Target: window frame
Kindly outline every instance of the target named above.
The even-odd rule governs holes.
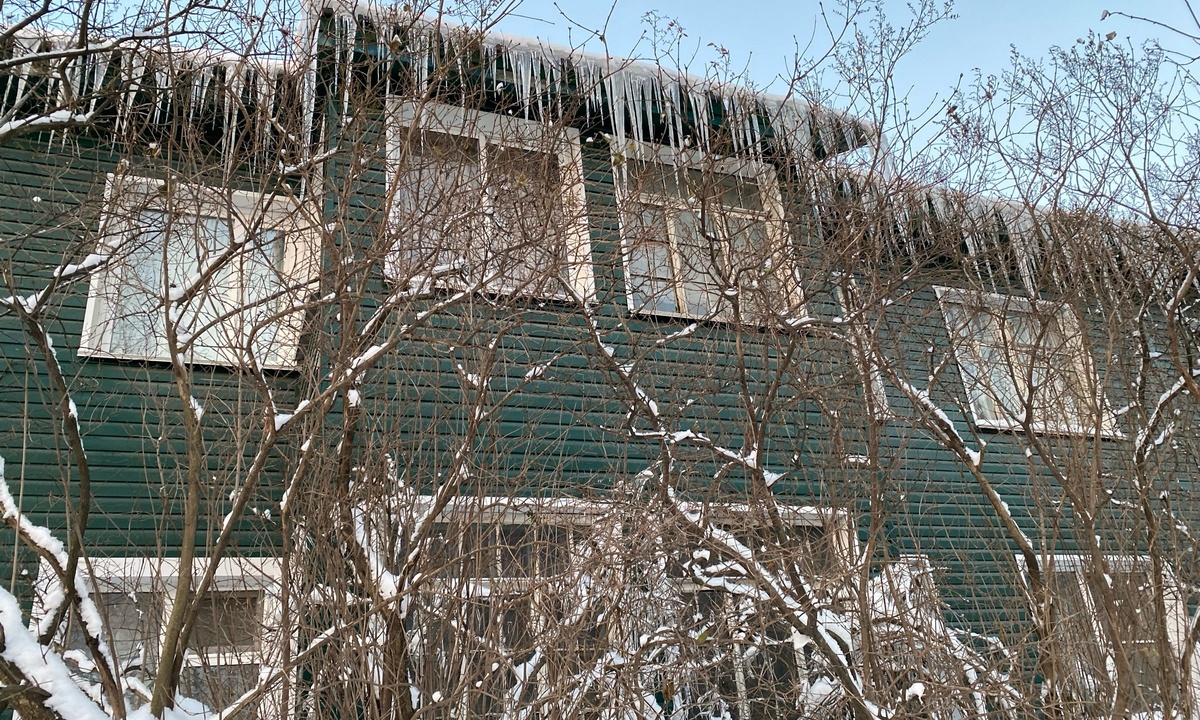
[[[610,503],[565,497],[540,498],[457,496],[441,507],[434,522],[445,522],[460,518],[462,524],[482,524],[493,534],[505,525],[528,523],[542,526],[579,528],[584,539],[598,519],[618,509]],[[836,508],[779,504],[775,507],[782,521],[791,528],[820,527],[823,540],[828,539],[829,561],[835,568],[848,570],[859,551],[854,519],[850,512]],[[497,582],[511,589],[528,582],[529,592],[536,593],[544,578],[524,578],[498,574],[487,577],[463,577],[452,573],[436,580],[433,592],[444,592],[455,599],[490,597]],[[728,531],[726,524],[739,522],[755,511],[755,506],[742,503],[683,502],[678,505],[684,513],[700,513],[707,520]],[[721,607],[737,601],[732,592],[698,583],[690,573],[666,579],[677,598],[685,605],[690,602],[687,597],[706,591],[718,594]],[[738,703],[743,710],[752,702],[747,683],[748,666],[737,651],[730,658],[734,665],[734,681],[739,689]],[[792,637],[775,641],[795,648],[797,677],[807,681],[806,661],[802,647],[797,647],[794,627]],[[414,508],[414,517],[428,517],[439,505],[433,496],[420,496]],[[602,642],[628,642],[627,628],[609,625],[600,636]],[[458,710],[470,711],[471,696],[465,692]],[[537,621],[537,603],[530,594],[532,620]],[[729,580],[732,585],[747,586],[748,580]],[[498,570],[503,568],[503,558],[491,560]],[[834,594],[835,600],[847,600],[841,594]],[[752,647],[749,643],[737,646],[743,650]],[[707,549],[702,544],[688,550]],[[530,624],[530,632],[536,632],[536,624]],[[543,666],[542,673],[551,671]]]
[[[479,547],[490,548],[490,570],[472,575],[443,572],[428,580],[429,587],[417,593],[427,598],[434,593],[462,602],[500,598],[499,608],[503,610],[506,593],[517,592],[529,609],[527,632],[535,636],[548,616],[539,611],[546,578],[551,575],[506,573],[503,558],[504,544],[503,529],[511,525],[576,529],[583,538],[593,522],[612,507],[604,503],[561,497],[552,498],[485,496],[456,496],[439,508],[434,496],[423,495],[416,499],[415,517],[426,517],[437,509],[435,523],[458,524],[460,533],[469,526],[479,526],[496,540],[494,546],[484,545]],[[464,692],[456,709],[464,718],[472,715],[475,696],[470,692]],[[542,665],[538,675],[526,678],[524,682],[537,682],[552,669]],[[566,553],[574,552],[573,540],[568,535]],[[612,628],[607,628],[607,640],[612,640]],[[422,607],[436,607],[433,602],[425,602]],[[458,558],[446,548],[450,559]],[[541,568],[531,569],[531,573],[541,573]],[[531,551],[535,562],[538,552]],[[428,649],[436,652],[435,646],[430,645]],[[437,621],[426,617],[425,622]]]
[[[826,529],[829,537],[835,542],[832,548],[838,561],[837,565],[848,568],[858,552],[858,540],[853,517],[849,511],[842,509],[804,505],[793,505],[776,502],[773,509],[785,525],[794,529],[804,527],[818,527]],[[679,510],[689,514],[696,513],[707,517],[707,521],[730,533],[728,523],[743,520],[745,516],[756,511],[756,505],[732,502],[704,502],[678,501]]]
[[[1080,553],[1042,555],[1043,569],[1049,568],[1052,574],[1062,573],[1070,575],[1079,589],[1094,649],[1098,652],[1105,664],[1112,682],[1112,650],[1109,639],[1105,637],[1095,599],[1084,572],[1091,558]],[[1186,641],[1186,629],[1189,624],[1189,616],[1180,589],[1180,584],[1170,568],[1166,568],[1166,597],[1164,603],[1171,647],[1174,653],[1182,652],[1182,642]],[[1141,554],[1107,554],[1103,555],[1110,573],[1129,571],[1151,565],[1151,557]],[[1016,558],[1021,586],[1026,595],[1026,600],[1032,605],[1033,599],[1030,593],[1027,564],[1023,555],[1017,554]],[[1200,668],[1193,664],[1191,682],[1193,696],[1200,689]],[[1080,678],[1070,678],[1077,683]],[[1114,570],[1115,565],[1124,566]],[[1078,642],[1086,642],[1081,637]],[[1188,680],[1181,678],[1181,683]]]
[[[91,277],[79,349],[80,357],[171,362],[165,350],[148,354],[113,350],[115,320],[113,299],[124,284],[121,276],[129,269],[119,254],[128,249],[128,243],[145,230],[135,217],[146,212],[198,220],[211,218],[230,222],[230,245],[242,242],[249,229],[282,233],[282,267],[276,268],[282,281],[278,299],[299,299],[314,273],[316,242],[304,221],[302,203],[289,195],[230,189],[151,176],[107,174],[97,252],[116,257]],[[288,370],[296,368],[304,312],[274,310],[278,349],[265,358],[254,357],[261,369]],[[218,347],[214,357],[196,357],[196,344],[183,362],[196,365],[243,367],[247,364],[240,348]],[[243,334],[235,326],[242,313],[234,313],[218,320],[206,332]],[[217,295],[241,308],[245,283],[233,282],[228,290]],[[161,197],[161,189],[173,183],[173,193],[183,201],[173,201]],[[240,261],[236,254],[228,262],[236,267]],[[161,303],[156,303],[155,312],[164,312]],[[151,300],[159,297],[144,293]]]
[[[258,647],[254,649],[218,649],[200,653],[185,648],[183,668],[268,666],[273,655],[277,655],[288,641],[281,632],[282,607],[281,603],[282,577],[280,558],[272,556],[250,557],[222,557],[207,593],[241,596],[256,595],[258,599]],[[156,631],[139,641],[143,644],[158,643],[153,647],[161,647],[180,573],[179,558],[155,558],[139,556],[89,558],[89,581],[92,585],[93,597],[110,594],[127,596],[132,594],[157,596],[161,604],[155,624]],[[39,563],[36,599],[30,621],[37,623],[42,617],[40,598],[45,597],[46,582],[55,574],[43,558]],[[200,557],[192,562],[192,578],[201,577],[206,571],[210,558]],[[276,691],[269,690],[262,695],[263,700],[270,702]],[[105,629],[110,636],[104,639],[107,644],[112,633],[105,617]]]
[[[794,531],[800,528],[820,528],[830,545],[830,561],[835,570],[849,571],[859,551],[857,534],[853,517],[848,511],[835,508],[778,504],[774,508],[783,523]],[[751,579],[728,579],[723,582],[724,590],[698,582],[691,574],[673,579],[676,593],[687,606],[703,592],[715,593],[721,610],[727,613],[740,595],[734,588],[752,589],[755,585]],[[726,533],[734,534],[729,524],[736,521],[744,521],[744,515],[754,513],[754,506],[742,503],[712,503],[683,501],[678,505],[684,513],[698,513]],[[733,681],[738,695],[733,700],[737,707],[739,717],[751,717],[751,698],[748,682],[750,667],[748,663],[750,644],[743,645],[735,638],[731,638]],[[794,653],[794,669],[798,683],[796,690],[798,695],[810,693],[808,663],[799,631],[793,625],[790,640]],[[834,593],[834,602],[853,600],[850,596]],[[726,698],[717,696],[712,702],[726,704]],[[707,546],[698,545],[692,550],[708,552]],[[722,615],[732,628],[733,615]],[[775,642],[788,642],[776,637]],[[745,542],[735,537],[744,547]],[[861,637],[855,637],[856,641],[861,642]],[[704,681],[718,677],[713,675]]]
[[[1067,304],[984,291],[934,286],[944,322],[967,397],[966,402],[976,426],[980,428],[1003,431],[1019,431],[1027,425],[1036,433],[1089,436],[1098,431],[1101,437],[1114,438],[1121,436],[1090,352],[1083,342],[1079,321],[1071,307]],[[1046,367],[1052,376],[1066,381],[1067,392],[1076,396],[1068,399],[1085,405],[1075,409],[1073,418],[1063,403],[1057,403],[1053,418],[1033,418],[1027,423],[1019,417],[1013,417],[997,392],[1010,391],[1020,402],[1019,410],[1023,415],[1030,412],[1045,413],[1044,409],[1029,406],[1023,401],[1027,392],[1026,375],[1032,368],[1018,365],[1014,356],[1020,344],[1011,336],[1013,319],[1020,317],[1052,317],[1057,325],[1071,366],[1067,368]],[[991,377],[970,377],[964,366],[983,366],[981,349],[986,347],[1004,353],[1011,385],[994,389]],[[995,344],[971,334],[970,323],[981,315],[985,316],[999,342]],[[1085,412],[1094,406],[1100,415],[1100,428],[1094,427]],[[994,414],[989,417],[979,405],[980,398],[993,405]],[[1088,397],[1084,390],[1093,383],[1098,397]],[[1051,356],[1039,345],[1044,361]]]
[[[411,130],[426,131],[475,141],[480,152],[480,172],[485,178],[488,146],[550,154],[550,146],[558,159],[559,183],[565,224],[563,238],[566,243],[567,282],[578,296],[590,303],[596,297],[589,224],[587,217],[583,165],[579,130],[565,125],[550,126],[535,120],[430,101],[418,101],[389,99],[385,133],[388,207],[385,222],[389,235],[398,232],[394,220],[396,198],[395,186],[402,156],[402,144]],[[547,300],[573,301],[571,294],[560,289],[552,292],[525,290],[497,278],[483,284],[484,291],[501,295],[525,296]],[[442,275],[431,279],[435,285],[460,289],[471,285]],[[384,274],[393,282],[406,275],[395,270],[398,260],[390,259],[384,263]]]
[[[684,264],[680,241],[678,214],[694,207],[688,198],[668,196],[631,187],[630,163],[655,165],[675,173],[697,170],[752,181],[757,188],[763,207],[757,210],[720,203],[720,198],[713,198],[729,216],[747,217],[762,221],[770,248],[768,254],[777,261],[782,275],[788,279],[788,286],[780,295],[788,304],[788,313],[793,316],[803,316],[805,309],[791,249],[790,234],[784,220],[783,202],[776,169],[760,159],[737,157],[709,157],[695,150],[680,149],[628,139],[624,146],[611,148],[618,211],[625,304],[630,315],[636,317],[663,317],[733,323],[728,304],[719,300],[717,307],[703,315],[690,312],[680,270]],[[663,310],[645,305],[639,307],[635,304],[631,270],[635,239],[631,238],[632,209],[637,206],[658,208],[664,211],[668,237],[656,240],[667,245],[670,255],[667,268],[676,310]],[[741,323],[758,326],[767,325],[767,317],[749,318],[742,314]],[[717,288],[718,299],[723,297],[723,291]]]

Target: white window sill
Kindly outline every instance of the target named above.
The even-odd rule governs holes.
[[[1049,424],[1043,423],[1030,423],[1029,427],[1032,432],[1039,435],[1071,436],[1080,437],[1092,437],[1097,434],[1096,430],[1081,426]],[[983,419],[973,415],[974,422],[977,428],[1002,432],[1022,433],[1026,428],[1026,424],[1018,421]],[[1125,436],[1118,427],[1101,428],[1098,433],[1101,438],[1113,440],[1120,439]]]
[[[78,352],[80,358],[95,360],[108,360],[128,362],[139,362],[168,365],[173,361],[168,357],[117,353],[81,346]],[[199,360],[187,359],[184,364],[193,368],[200,367],[226,369],[231,371],[248,369],[247,365],[239,361],[216,359],[203,359]],[[299,363],[294,360],[290,362],[260,362],[260,369],[278,372],[291,372],[299,369]],[[294,354],[295,348],[290,350]]]

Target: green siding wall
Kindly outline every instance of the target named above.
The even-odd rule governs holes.
[[[183,409],[166,363],[82,358],[78,352],[89,286],[86,280],[55,293],[43,317],[76,405],[95,496],[85,539],[95,556],[150,552],[172,555],[180,544],[180,506],[186,457],[181,417]],[[24,295],[44,289],[54,269],[94,250],[107,174],[117,166],[117,150],[86,139],[38,136],[0,147],[0,264],[4,269],[4,294]],[[56,401],[43,358],[13,313],[0,316],[0,454],[5,458],[7,483],[30,517],[66,537],[66,508],[78,494],[77,475],[65,435],[50,411]],[[196,369],[194,395],[205,406],[205,472],[210,478],[202,532],[207,533],[226,511],[228,483],[248,461],[243,439],[256,437],[258,398],[252,384],[233,372],[216,369]],[[270,525],[249,517],[237,537],[237,545],[251,547],[272,543]],[[0,549],[0,582],[10,585],[16,553]],[[285,373],[275,377],[280,401],[286,403],[294,379]],[[277,482],[263,488],[262,504],[279,491]],[[153,160],[140,164],[134,158],[133,171],[151,171]],[[276,477],[287,461],[279,454],[273,462]],[[11,536],[4,536],[0,548],[14,548]]]

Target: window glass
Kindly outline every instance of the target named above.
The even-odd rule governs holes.
[[[622,196],[622,230],[625,253],[628,302],[633,312],[731,320],[736,308],[741,319],[761,323],[793,307],[796,288],[790,278],[784,242],[773,233],[757,165],[754,177],[742,172],[716,172],[709,169],[680,168],[664,163],[629,161]]]
[[[263,618],[261,592],[215,592],[201,599],[180,678],[180,692],[186,696],[198,700],[211,709],[219,709],[230,705],[256,686],[259,676],[258,657],[262,650],[261,633]],[[106,639],[120,669],[148,683],[154,676],[168,601],[173,596],[167,591],[162,593],[148,592],[104,592],[97,597],[97,606],[105,623]],[[85,635],[74,620],[68,627],[66,642],[68,648],[79,651],[86,648]],[[255,710],[234,717],[247,719],[255,717]]]
[[[257,663],[231,664],[218,665],[203,661],[199,664],[186,666],[181,669],[179,690],[185,696],[199,701],[209,708],[226,708],[238,701],[244,694],[255,687],[259,678],[260,667]],[[226,716],[234,720],[252,720],[258,716],[256,708],[253,704],[243,712]]]
[[[939,293],[958,364],[976,421],[986,427],[1007,428],[1029,418],[1037,430],[1065,432],[1086,432],[1100,410],[1104,431],[1112,431],[1112,417],[1103,409],[1107,406],[1095,385],[1085,380],[1092,375],[1092,365],[1069,307],[1046,302],[942,288]]]
[[[136,669],[148,670],[148,664],[154,661],[158,650],[157,641],[161,608],[155,601],[156,596],[152,593],[102,593],[96,599],[108,635],[105,639],[120,669],[132,671]],[[85,634],[76,622],[70,622],[65,645],[71,650],[86,650]]]
[[[388,227],[391,254],[386,271],[400,284],[432,278],[439,284],[542,297],[567,297],[569,287],[588,296],[590,277],[581,209],[571,192],[579,179],[570,162],[573,136],[559,137],[552,130],[534,122],[434,105],[413,118],[414,110],[401,108],[392,141],[392,191]]]
[[[804,657],[794,641],[792,629],[783,623],[770,622],[768,613],[760,616],[753,602],[733,594],[708,590],[685,593],[679,616],[679,624],[692,642],[682,653],[679,669],[684,671],[678,697],[683,705],[684,717],[700,719],[723,717],[756,720],[790,717],[795,713],[801,690],[807,679],[803,675]]]
[[[512,703],[512,695],[566,670],[549,661],[548,654],[578,659],[577,640],[586,649],[596,638],[568,630],[571,647],[557,647],[553,627],[569,614],[568,593],[553,581],[567,570],[579,531],[569,526],[550,523],[508,522],[498,517],[494,522],[447,522],[436,525],[434,549],[446,559],[431,557],[434,567],[444,567],[441,583],[426,593],[410,620],[416,642],[413,650],[429,693],[438,688],[454,688],[464,681],[470,684],[462,695],[464,707],[451,709],[450,715],[484,718],[499,718]]]
[[[1146,712],[1162,704],[1158,688],[1160,673],[1163,669],[1161,657],[1155,640],[1161,617],[1149,574],[1144,567],[1132,567],[1110,574],[1115,604],[1113,608],[1113,626],[1118,635],[1117,639],[1127,651],[1136,690],[1134,712]],[[1168,662],[1176,662],[1171,657]]]
[[[1086,705],[1098,704],[1108,695],[1111,689],[1103,652],[1096,640],[1096,630],[1090,606],[1085,601],[1080,578],[1074,570],[1058,570],[1050,575],[1051,589],[1055,603],[1055,637],[1057,649],[1066,661],[1065,671],[1076,700]]]
[[[1103,581],[1111,585],[1112,605],[1107,604],[1089,577],[1082,560],[1075,558],[1056,559],[1055,571],[1050,574],[1050,589],[1053,599],[1055,652],[1062,662],[1068,702],[1079,703],[1082,713],[1089,717],[1107,716],[1113,700],[1115,667],[1114,654],[1118,649],[1125,654],[1132,672],[1133,689],[1130,709],[1136,714],[1150,714],[1163,703],[1159,690],[1160,654],[1155,640],[1160,617],[1147,567],[1141,560],[1130,558],[1113,558]]]
[[[295,362],[295,341],[301,314],[285,312],[300,291],[294,277],[302,264],[297,257],[288,268],[287,240],[299,244],[298,236],[281,231],[282,213],[255,207],[263,198],[178,184],[167,190],[158,179],[110,177],[111,211],[105,220],[104,248],[114,259],[92,279],[81,353],[150,359],[171,359],[166,337],[166,305],[178,301],[178,337],[185,362],[240,365],[247,361],[244,351],[249,346],[258,365],[270,367],[289,366]],[[180,295],[194,283],[186,298]]]
[[[478,233],[482,218],[483,182],[480,166],[480,151],[476,139],[428,131],[417,134],[418,141],[404,150],[403,159],[395,178],[395,203],[392,217],[401,240],[397,244],[399,261],[407,272],[450,266],[471,246],[471,238]]]
[[[259,634],[261,621],[260,598],[257,593],[239,593],[223,592],[202,597],[198,606],[195,626],[189,641],[189,649],[199,653],[255,651],[260,649]]]

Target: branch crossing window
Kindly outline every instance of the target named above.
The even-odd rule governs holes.
[[[248,351],[260,367],[288,367],[294,365],[302,313],[290,310],[300,298],[309,253],[295,219],[297,208],[289,199],[152,179],[109,176],[107,207],[99,250],[113,258],[92,280],[81,350],[83,354],[135,359],[171,359],[166,333],[168,309],[177,307],[178,339],[186,348],[186,362],[242,366],[249,364]]]
[[[275,625],[278,612],[278,561],[265,558],[232,558],[222,562],[214,578],[213,589],[198,603],[195,626],[186,646],[180,677],[179,693],[217,711],[231,706],[259,683],[260,671],[280,641]],[[91,559],[97,591],[95,598],[119,674],[150,686],[158,670],[157,663],[178,575],[176,560],[126,559]],[[85,636],[72,621],[63,640],[67,658],[86,656]],[[249,711],[231,717],[241,720],[273,716],[265,710],[272,696],[269,692]],[[43,565],[39,587],[51,571]],[[197,574],[205,561],[197,561]]]
[[[525,707],[542,716],[596,718],[610,715],[614,702],[626,702],[627,684],[645,688],[674,717],[721,717],[721,711],[745,718],[772,718],[797,708],[814,667],[794,628],[733,568],[739,559],[719,552],[698,553],[689,561],[693,539],[666,540],[672,559],[614,558],[606,554],[609,540],[624,546],[618,520],[599,505],[559,503],[520,510],[520,504],[473,507],[464,502],[440,515],[420,556],[429,573],[408,618],[416,690],[437,717],[499,718]],[[759,564],[782,577],[795,570],[812,579],[814,591],[831,598],[840,581],[845,544],[850,538],[848,518],[799,509],[786,509],[783,536],[740,523],[750,512],[725,505],[718,511]],[[642,675],[621,679],[621,670],[635,655],[648,664]],[[688,565],[709,569],[713,583],[700,583]],[[637,576],[636,587],[610,584]]]
[[[689,641],[680,643],[670,682],[678,694],[671,701],[682,717],[697,718],[727,717],[757,719],[798,716],[800,709],[813,710],[820,697],[812,692],[814,685],[833,682],[811,644],[781,610],[762,597],[753,578],[745,574],[746,555],[712,548],[706,543],[692,550],[691,559],[668,570],[674,577],[678,603],[675,617],[665,620],[666,626],[679,630]],[[777,531],[748,507],[713,506],[711,522],[735,539],[756,564],[780,579],[799,574],[809,582],[811,591],[834,604],[845,578],[851,530],[846,516],[797,508],[779,508],[783,526]]]
[[[741,319],[753,323],[766,322],[797,308],[798,288],[794,281],[779,213],[779,198],[773,170],[759,162],[724,160],[676,164],[676,159],[647,149],[653,160],[630,159],[623,161],[622,229],[629,308],[635,313],[721,320]]]
[[[537,704],[548,710],[558,704],[573,708],[570,714],[586,717],[602,708],[588,698],[592,667],[607,646],[608,628],[604,618],[605,597],[581,591],[578,567],[587,552],[585,518],[558,513],[533,514],[500,510],[458,517],[451,513],[434,526],[432,547],[427,559],[437,576],[410,617],[410,631],[416,639],[413,648],[423,703],[436,703],[439,697],[457,697],[462,706],[449,709],[452,717],[500,718],[519,705]]]
[[[1061,663],[1066,699],[1081,717],[1106,717],[1110,715],[1115,687],[1115,652],[1122,652],[1128,662],[1132,683],[1129,712],[1149,715],[1162,706],[1161,683],[1162,671],[1169,666],[1178,667],[1178,657],[1165,658],[1157,641],[1159,629],[1165,619],[1171,655],[1179,654],[1186,635],[1186,617],[1173,577],[1164,578],[1162,605],[1155,595],[1149,563],[1145,558],[1123,556],[1109,558],[1104,574],[1090,571],[1086,558],[1075,556],[1055,556],[1048,565],[1048,587],[1053,603],[1053,649]],[[1106,603],[1099,591],[1099,582],[1108,583],[1112,604]],[[1160,607],[1168,613],[1163,617]]]
[[[1069,307],[1050,302],[948,288],[937,289],[975,422],[982,427],[1009,429],[1030,421],[1036,430],[1050,432],[1091,433],[1099,422],[1102,433],[1115,433],[1115,424],[1100,388],[1076,318]]]
[[[794,627],[784,622],[772,622],[770,613],[761,613],[754,603],[733,593],[704,589],[683,591],[679,625],[695,640],[694,645],[683,651],[679,667],[689,673],[680,687],[678,701],[689,718],[717,718],[726,717],[760,719],[790,717],[803,701],[809,680],[805,644]]]
[[[569,297],[568,288],[587,298],[591,293],[590,254],[583,211],[582,174],[577,131],[567,128],[551,128],[536,122],[435,104],[419,109],[407,103],[396,108],[390,143],[392,185],[388,229],[391,250],[387,271],[397,282],[432,280],[494,292],[546,297]]]

